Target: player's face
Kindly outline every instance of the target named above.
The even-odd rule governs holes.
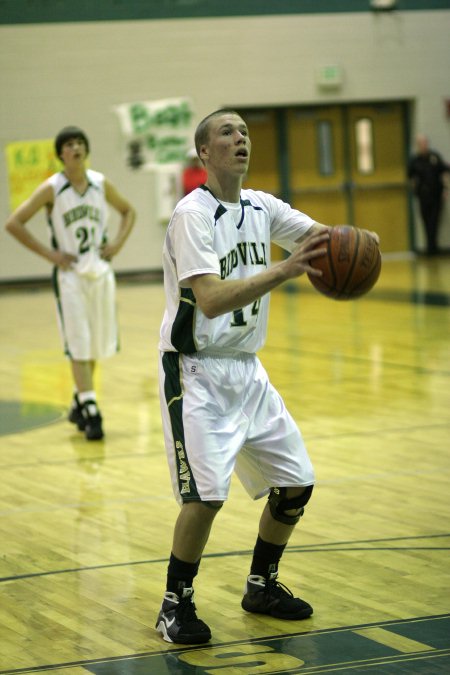
[[[242,176],[246,174],[249,164],[251,145],[247,125],[241,117],[235,114],[228,113],[212,118],[209,124],[208,142],[200,148],[201,157],[205,162],[207,169],[218,172],[228,172]]]
[[[80,162],[84,161],[87,156],[87,149],[84,140],[80,137],[75,137],[68,140],[62,145],[60,158],[65,165],[69,163]]]

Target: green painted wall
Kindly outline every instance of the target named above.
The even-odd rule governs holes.
[[[0,0],[0,24],[19,24],[129,20],[239,16],[255,16],[312,13],[365,12],[370,11],[370,0],[76,0]],[[450,0],[397,0],[396,11],[402,11],[450,9]]]

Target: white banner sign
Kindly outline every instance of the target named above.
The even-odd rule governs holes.
[[[157,166],[156,165],[184,162],[186,154],[193,142],[193,130],[192,126],[193,112],[191,101],[187,98],[173,98],[154,101],[148,101],[122,104],[113,107],[119,118],[122,131],[127,142],[129,154],[126,162],[133,168]]]

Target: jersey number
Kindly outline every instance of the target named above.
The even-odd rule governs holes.
[[[80,240],[79,247],[79,253],[82,254],[86,253],[90,249],[91,245],[89,234],[91,234],[91,241],[94,242],[95,232],[95,227],[90,228],[90,230],[86,227],[81,226],[77,228],[75,233],[78,240]]]
[[[242,308],[233,310],[233,321],[231,322],[231,326],[234,327],[238,326],[242,327],[247,325],[247,321],[245,321],[244,316],[244,312]],[[251,310],[251,315],[254,316],[258,315],[261,300],[259,297],[253,304]]]

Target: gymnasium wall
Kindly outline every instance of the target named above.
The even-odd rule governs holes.
[[[402,99],[410,101],[413,115],[411,132],[422,131],[430,136],[432,144],[450,161],[450,119],[446,114],[444,99],[450,99],[448,68],[450,61],[450,8],[413,11],[374,12],[360,11],[252,16],[222,16],[100,21],[96,20],[38,23],[3,22],[0,26],[0,141],[3,148],[13,141],[50,138],[65,124],[78,124],[91,138],[91,166],[105,173],[134,204],[139,212],[135,231],[114,264],[116,271],[160,269],[164,226],[156,220],[154,205],[158,190],[153,174],[132,171],[126,164],[123,139],[113,106],[120,103],[188,96],[193,100],[196,121],[212,110],[225,105],[240,107],[293,105]],[[47,277],[51,274],[47,262],[23,248],[0,227],[0,280]],[[321,90],[316,83],[316,70],[330,63],[339,64],[345,73],[342,87],[337,90]],[[5,155],[0,162],[0,213],[3,223],[9,214],[9,196]],[[44,213],[39,213],[28,226],[39,236],[47,237]],[[450,214],[448,205],[443,224],[443,244],[450,247]],[[87,4],[103,7],[105,2]],[[437,6],[449,7],[448,1]]]

